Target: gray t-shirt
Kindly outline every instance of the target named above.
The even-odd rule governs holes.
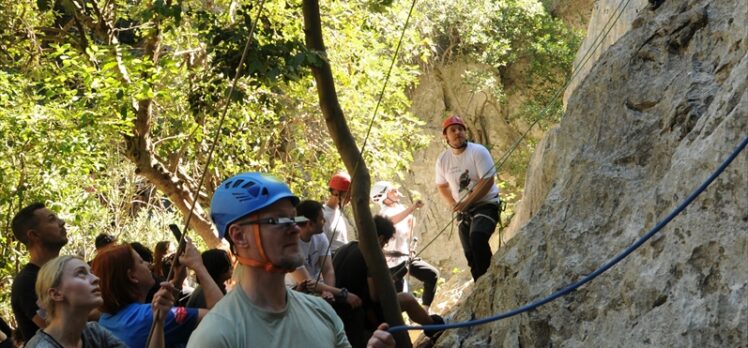
[[[317,235],[312,235],[309,242],[304,242],[303,240],[299,240],[299,246],[301,253],[305,260],[304,265],[313,279],[316,279],[320,272],[322,267],[321,262],[324,256],[327,255],[328,260],[330,257],[330,252],[328,249],[328,241],[326,236],[322,234],[315,234]]]
[[[127,345],[114,336],[111,332],[99,325],[98,322],[88,322],[81,335],[82,339],[83,347],[121,348],[128,348]],[[25,347],[36,348],[58,348],[62,346],[53,338],[40,330],[26,343]]]
[[[188,343],[187,348],[254,347],[297,347],[312,348],[351,347],[345,334],[343,323],[329,304],[320,298],[287,289],[287,306],[282,312],[269,312],[259,308],[252,303],[240,286],[236,286],[206,315],[192,334]]]

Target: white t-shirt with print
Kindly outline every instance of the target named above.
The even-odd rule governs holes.
[[[454,154],[450,148],[441,153],[436,162],[435,169],[436,174],[435,183],[438,185],[448,184],[454,200],[459,202],[463,197],[467,196],[481,178],[495,176],[496,172],[491,155],[485,147],[479,144],[468,142],[467,146],[463,152],[459,154]],[[488,193],[476,202],[484,202],[495,201],[499,194],[499,188],[493,184]]]

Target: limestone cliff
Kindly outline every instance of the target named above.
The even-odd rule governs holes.
[[[589,0],[556,0],[554,4],[554,12],[568,23],[578,26],[582,23],[587,23],[587,35],[580,46],[573,65],[576,72],[564,94],[564,104],[568,103],[568,98],[574,91],[579,83],[583,80],[600,57],[605,51],[631,29],[632,24],[641,11],[647,11],[647,0],[601,0],[595,1],[591,16],[588,21],[584,21],[583,10],[590,8]]]
[[[589,273],[620,252],[662,219],[705,179],[748,133],[748,2],[735,0],[668,0],[656,11],[640,9],[629,30],[602,54],[568,100],[567,111],[559,127],[548,134],[532,164],[545,183],[536,197],[544,197],[514,239],[494,256],[492,266],[450,316],[453,322],[486,317],[541,298]],[[614,268],[572,294],[528,313],[474,328],[447,331],[437,342],[439,347],[748,347],[748,152],[743,152],[712,186],[654,238]],[[527,181],[528,190],[536,183]]]

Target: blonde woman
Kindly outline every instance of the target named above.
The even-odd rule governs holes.
[[[124,343],[96,322],[87,322],[88,314],[103,303],[102,294],[99,285],[99,278],[90,272],[90,267],[80,258],[73,256],[60,256],[48,262],[40,269],[35,286],[40,305],[47,313],[46,317],[47,325],[44,329],[40,329],[27,343],[25,347],[56,348],[79,347],[127,347]],[[152,306],[153,312],[168,310],[173,305],[174,299],[170,285],[166,284],[155,294]],[[151,348],[164,346],[162,321],[156,327],[154,331],[154,338],[150,344]],[[161,318],[165,317],[162,312]]]

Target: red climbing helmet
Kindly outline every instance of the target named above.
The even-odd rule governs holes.
[[[467,129],[466,125],[462,119],[462,118],[457,115],[453,115],[446,118],[443,122],[443,134],[446,134],[446,131],[449,126],[454,125],[460,125],[464,128]]]
[[[347,173],[343,172],[339,172],[334,175],[331,178],[328,185],[329,188],[339,191],[348,191],[351,183],[351,178]]]

